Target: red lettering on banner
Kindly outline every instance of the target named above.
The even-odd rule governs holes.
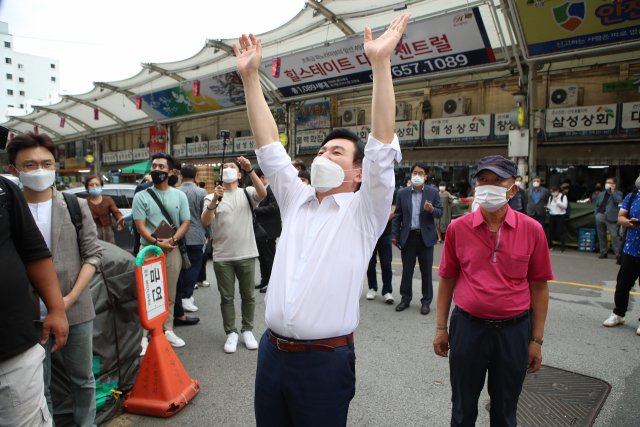
[[[294,82],[300,82],[301,80],[301,79],[294,70],[286,70],[285,69],[284,74],[288,77]]]
[[[364,65],[366,64],[371,65],[371,63],[366,54],[361,54],[363,55],[357,55],[356,58],[357,59],[359,64]],[[365,60],[365,62],[363,62],[362,58],[366,59]]]
[[[414,42],[412,44],[416,56],[421,55],[428,54],[433,52],[425,40]]]
[[[443,34],[441,38],[437,37],[428,38],[431,44],[431,45],[437,49],[439,53],[451,52],[453,50],[450,45],[446,36],[446,35]]]

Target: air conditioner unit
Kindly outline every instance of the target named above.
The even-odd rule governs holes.
[[[443,101],[443,112],[442,117],[449,117],[464,116],[464,106],[466,99],[464,96],[453,98],[445,98]]]
[[[342,115],[342,127],[352,126],[356,126],[358,123],[358,117],[360,114],[361,110],[357,108],[352,108],[343,110]]]
[[[185,143],[189,143],[202,142],[203,140],[202,135],[201,135],[197,134],[199,135],[194,135],[190,137],[185,137]]]
[[[550,108],[556,108],[573,107],[578,105],[578,95],[579,89],[578,85],[566,85],[562,86],[552,86],[550,89]]]
[[[395,120],[398,121],[403,121],[406,119],[405,114],[405,103],[403,102],[396,102],[396,113]]]

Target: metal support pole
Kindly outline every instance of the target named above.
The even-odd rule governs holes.
[[[93,142],[94,148],[93,150],[94,154],[94,175],[98,176],[102,176],[100,174],[100,167],[101,169],[100,160],[100,153],[98,140],[97,138],[93,138]]]
[[[528,173],[529,177],[529,182],[532,182],[533,177],[536,175],[537,155],[537,131],[535,127],[535,118],[538,111],[538,98],[537,75],[537,63],[533,63],[529,66],[528,75],[529,121],[530,140],[529,155],[528,164],[529,162],[529,169]]]
[[[288,147],[288,151],[291,158],[295,159],[297,155],[296,150],[296,134],[295,127],[296,107],[296,103],[287,103],[286,106],[287,121]]]

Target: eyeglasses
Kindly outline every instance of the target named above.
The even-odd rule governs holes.
[[[415,171],[410,175],[415,176],[425,177],[427,175],[423,172],[419,172]]]
[[[47,170],[55,170],[55,162],[51,160],[47,160],[39,163],[29,161],[17,166],[19,166],[26,172],[31,172],[36,170],[40,168]]]

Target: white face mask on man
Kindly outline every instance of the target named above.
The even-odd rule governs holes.
[[[411,179],[413,186],[418,187],[422,186],[423,185],[425,181],[425,177],[417,175],[413,175],[411,178]]]
[[[536,188],[540,187],[540,183],[538,182],[533,182],[533,184],[532,184],[534,188]]]
[[[445,186],[439,186],[439,191],[443,192],[447,189],[446,188]]]
[[[223,169],[223,174],[222,181],[226,183],[232,183],[238,180],[238,173],[234,168],[230,167],[229,168]]]
[[[42,192],[46,190],[54,184],[55,178],[55,170],[38,169],[30,172],[20,172],[20,180],[24,186],[36,192]]]
[[[325,193],[340,186],[345,182],[353,182],[353,180],[349,181],[344,180],[346,171],[360,170],[361,169],[344,170],[341,166],[325,157],[319,157],[311,164],[311,178],[312,186],[320,193]]]
[[[503,187],[491,185],[484,185],[475,187],[475,197],[474,201],[478,203],[480,207],[489,212],[495,212],[504,206],[508,201],[506,197],[506,193],[511,190],[513,186],[507,189]]]

